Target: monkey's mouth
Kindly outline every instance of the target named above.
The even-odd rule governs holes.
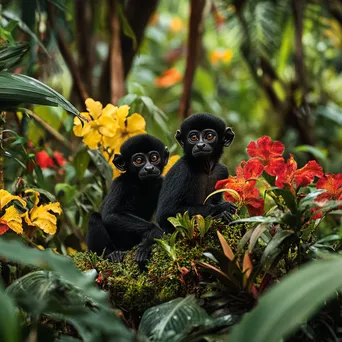
[[[192,154],[193,154],[194,157],[207,156],[211,154],[213,152],[210,150],[203,150],[205,149],[201,150],[197,149],[198,150],[194,150]]]
[[[146,172],[139,174],[139,178],[142,180],[149,179],[158,178],[160,175],[160,171],[158,170],[159,171],[151,172]]]

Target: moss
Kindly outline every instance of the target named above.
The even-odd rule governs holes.
[[[123,263],[118,264],[112,263],[90,252],[77,253],[73,258],[75,263],[80,270],[85,271],[94,268],[99,272],[98,283],[101,288],[109,291],[112,302],[125,313],[127,318],[135,320],[148,308],[181,296],[189,294],[194,294],[199,297],[210,289],[210,285],[203,284],[202,280],[205,276],[195,261],[209,261],[203,254],[207,248],[221,248],[216,231],[219,230],[226,239],[235,253],[242,234],[239,227],[235,225],[230,227],[216,221],[202,241],[197,237],[190,241],[179,237],[176,244],[177,261],[173,261],[166,251],[160,245],[155,244],[145,270],[141,272],[134,260],[135,254],[135,249],[128,252],[125,256]],[[169,242],[171,235],[165,235],[162,240]]]

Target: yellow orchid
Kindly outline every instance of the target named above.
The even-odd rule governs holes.
[[[116,132],[113,137],[104,137],[104,144],[110,148],[114,149],[115,153],[119,153],[120,148],[123,143],[129,138],[138,134],[142,134],[146,133],[145,129],[146,125],[145,119],[139,114],[135,113],[127,117],[129,112],[130,107],[127,105],[123,105],[118,108],[116,114],[117,119],[119,128]]]
[[[73,131],[75,135],[75,136],[82,137],[83,135],[83,131],[86,126],[89,125],[91,118],[88,112],[81,112],[80,114],[89,120],[89,122],[83,122],[83,126],[81,120],[79,117],[75,117],[74,120],[74,124]]]
[[[167,164],[164,168],[162,175],[165,176],[167,173],[175,163],[179,160],[180,156],[178,155],[174,155],[170,157]]]
[[[120,176],[121,172],[115,167],[113,161],[114,153],[110,153],[107,151],[103,151],[102,154],[111,167],[112,167],[113,171],[113,175],[112,177],[113,179],[119,176]]]
[[[23,232],[21,215],[13,205],[5,209],[5,213],[0,219],[0,235],[4,234],[9,228],[18,234],[22,234]],[[24,208],[26,207],[26,203],[21,197],[10,194],[8,191],[2,189],[0,192],[0,211],[2,211],[6,205],[13,201],[17,201],[21,203]]]
[[[23,215],[26,223],[31,226],[35,226],[41,229],[46,233],[52,235],[56,233],[57,225],[57,217],[49,212],[50,210],[54,213],[61,214],[62,210],[59,202],[44,204],[38,206],[40,193],[36,191],[31,189],[24,192],[27,193],[31,193],[35,195],[34,207],[28,212]]]

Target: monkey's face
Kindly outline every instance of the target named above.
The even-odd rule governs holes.
[[[204,157],[212,155],[213,151],[214,151],[218,141],[218,136],[215,130],[211,129],[205,129],[201,131],[196,130],[192,130],[188,133],[186,143],[187,152],[192,154],[193,157]]]
[[[160,177],[163,167],[164,167],[164,163],[158,151],[151,151],[147,153],[135,153],[131,158],[129,169],[129,173],[135,174],[142,180]]]

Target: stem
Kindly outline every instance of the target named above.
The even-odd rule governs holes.
[[[3,128],[5,121],[5,112],[0,112],[0,189],[4,189],[4,158],[3,139]]]

